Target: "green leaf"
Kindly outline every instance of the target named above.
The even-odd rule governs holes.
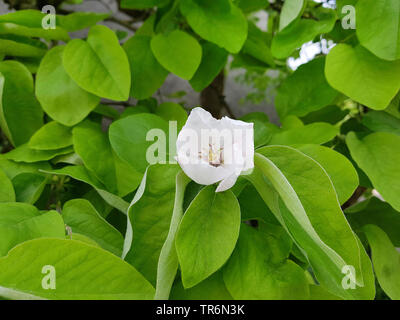
[[[193,77],[190,81],[191,85],[195,91],[200,92],[210,85],[213,81],[223,69],[226,64],[228,56],[228,52],[214,44],[210,42],[202,42],[202,60],[200,65],[198,69]]]
[[[263,200],[258,193],[254,186],[250,184],[243,189],[238,196],[238,200],[240,205],[242,222],[243,221],[256,219],[257,220],[261,220],[270,224],[274,224],[279,225],[278,221]]]
[[[238,53],[245,43],[247,36],[247,20],[239,8],[232,4],[230,0],[199,1],[193,0],[182,0],[180,3],[180,10],[193,30],[204,39],[214,43],[232,53]]]
[[[42,172],[50,174],[57,175],[68,176],[76,180],[81,181],[88,184],[92,186],[101,197],[111,206],[117,209],[121,212],[125,214],[128,210],[129,204],[121,198],[107,191],[106,192],[106,188],[95,176],[82,166],[67,166],[63,168],[56,170],[46,169],[48,170],[42,170]]]
[[[41,25],[42,20],[45,15],[41,11],[37,10],[18,10],[16,11],[7,13],[0,16],[0,21],[3,22],[7,22],[14,23],[16,24],[34,28],[39,28],[43,25]]]
[[[175,240],[177,231],[183,215],[183,204],[186,187],[191,180],[181,171],[176,175],[176,187],[174,205],[171,221],[167,237],[162,247],[158,261],[157,272],[157,281],[155,299],[158,300],[168,300],[172,286],[177,273],[179,264],[175,246]]]
[[[42,193],[46,185],[47,181],[46,177],[44,175],[37,173],[22,173],[12,178],[12,183],[14,187],[16,195],[16,202],[24,202],[30,204],[34,204],[38,200]]]
[[[174,209],[174,202],[176,191],[176,180],[177,174],[181,171],[179,165],[153,165],[148,168],[140,186],[130,206],[128,213],[128,224],[123,253],[124,259],[131,264],[149,280],[152,284],[156,284],[158,263],[160,253],[165,242],[170,228],[171,219]]]
[[[72,145],[72,137],[71,128],[67,127],[57,122],[53,121],[46,124],[35,133],[31,138],[28,145],[30,149],[41,150],[55,150],[64,148],[68,147]]]
[[[272,41],[271,49],[273,56],[279,59],[283,59],[289,57],[295,50],[299,48],[305,43],[313,40],[318,35],[330,32],[334,27],[336,20],[336,13],[332,10],[328,10],[321,18],[319,21],[308,19],[301,19],[292,23],[276,34]]]
[[[301,66],[281,84],[278,90],[275,102],[278,113],[281,119],[283,119],[288,115],[304,116],[310,113],[333,103],[338,94],[327,82],[324,74],[325,58],[321,57],[313,60]]]
[[[268,33],[262,31],[253,23],[249,22],[248,29],[248,36],[246,41],[242,50],[243,53],[255,58],[264,63],[271,66],[276,66],[269,46],[269,37]]]
[[[73,129],[73,143],[75,152],[80,156],[84,163],[86,168],[92,172],[107,188],[111,193],[117,193],[117,180],[113,156],[111,147],[106,133],[102,132],[101,127],[99,124],[90,121],[86,121]]]
[[[302,13],[304,9],[305,5],[305,1],[303,0],[288,0],[284,2],[280,16],[279,23],[279,31],[281,31],[293,21],[297,19]]]
[[[0,203],[5,202],[14,202],[16,201],[16,197],[14,189],[12,183],[8,177],[1,168],[0,171]]]
[[[279,128],[273,124],[269,122],[269,118],[265,113],[259,112],[252,112],[254,113],[249,113],[239,119],[243,121],[255,124],[254,125],[254,144],[256,148],[263,146],[269,143],[274,133],[279,132]]]
[[[151,97],[161,86],[164,82],[169,72],[163,68],[158,62],[151,51],[151,37],[149,36],[136,35],[132,37],[127,41],[125,43],[123,47],[128,57],[132,78],[130,95],[137,99],[145,99]]]
[[[148,132],[153,129],[159,129],[165,132],[167,137],[168,127],[168,123],[157,115],[143,113],[141,114],[132,115],[114,122],[110,127],[109,132],[109,136],[112,147],[118,156],[125,161],[139,172],[144,173],[144,172],[149,164],[146,158],[146,153],[148,149],[155,142],[146,140]]]
[[[374,133],[369,135],[362,139],[358,139],[354,132],[350,132],[346,138],[346,142],[352,157],[360,168],[365,172],[375,187],[385,200],[391,204],[397,211],[400,211],[400,198],[398,197],[400,190],[400,172],[398,168],[400,161],[400,152],[399,148],[400,142],[400,137],[389,133]]]
[[[363,115],[362,124],[371,130],[377,132],[383,132],[392,133],[400,136],[400,120],[394,116],[386,112],[382,111],[372,111]]]
[[[16,247],[5,257],[0,259],[0,291],[2,296],[22,299],[33,296],[51,299],[105,299],[152,299],[154,295],[154,289],[143,277],[140,273],[128,264],[109,252],[94,246],[86,244],[80,241],[55,239],[40,239],[26,242]],[[42,280],[46,274],[42,274],[43,266],[55,266],[56,272],[56,290],[47,290],[42,287]]]
[[[391,61],[400,59],[400,49],[399,45],[400,41],[400,29],[399,25],[400,21],[400,9],[398,1],[394,0],[367,0],[363,1],[359,1],[356,6],[357,18],[357,36],[361,44],[378,57],[385,60],[391,60]]]
[[[250,178],[258,191],[277,218],[292,236],[295,242],[307,257],[319,282],[331,292],[346,299],[371,299],[374,295],[374,286],[371,267],[368,263],[368,257],[351,229],[342,212],[332,183],[329,177],[321,166],[311,158],[292,148],[280,146],[272,146],[259,149],[255,157],[255,164],[272,185],[276,192],[263,180],[259,177],[257,172]],[[351,265],[355,268],[357,284],[361,286],[354,290],[344,290],[341,284],[343,276],[341,271],[344,265]]]
[[[124,240],[120,232],[111,225],[103,218],[99,214],[89,201],[82,199],[75,199],[67,202],[63,207],[62,216],[66,225],[70,227],[73,233],[81,234],[88,237],[96,242],[103,248],[113,253],[118,256],[121,256],[123,244]]]
[[[0,168],[5,172],[9,179],[13,180],[12,179],[19,174],[28,172],[31,173],[39,173],[39,170],[46,170],[51,169],[51,165],[47,162],[26,163],[20,162],[16,162],[6,159],[6,156],[4,154],[0,154]]]
[[[50,117],[66,126],[71,126],[76,124],[83,120],[100,102],[100,98],[95,96],[79,87],[66,72],[62,63],[63,59],[63,55],[66,49],[64,46],[57,46],[48,52],[41,62],[38,70],[36,86],[36,95],[44,110]],[[80,66],[83,66],[81,61]]]
[[[310,285],[309,290],[310,288],[310,300],[325,300],[323,301],[332,300],[344,300],[339,297],[332,294],[321,286],[319,285]]]
[[[122,0],[121,3],[121,8],[128,9],[144,9],[151,8],[157,6],[161,6],[168,2],[168,0]]]
[[[9,250],[18,244],[28,240],[44,237],[65,238],[65,230],[64,223],[59,213],[55,211],[51,211],[41,214],[38,209],[30,205],[21,203],[0,203],[0,240],[0,256],[6,255]],[[15,278],[11,279],[12,282]]]
[[[30,138],[43,124],[43,113],[33,93],[33,79],[28,69],[20,63],[15,61],[4,61],[0,63],[0,125],[2,130],[14,146],[18,146],[27,142]]]
[[[186,122],[188,117],[188,115],[185,109],[179,104],[171,102],[167,102],[159,105],[155,111],[155,114],[167,121],[177,121],[177,126],[178,132],[179,132]]]
[[[182,281],[185,288],[190,288],[201,282],[222,267],[232,253],[239,235],[240,223],[240,208],[237,200],[232,191],[228,191],[216,194],[214,186],[208,186],[201,190],[194,200],[192,201],[181,222],[176,238],[176,249],[182,273]]]
[[[255,11],[262,9],[265,9],[269,5],[267,1],[263,0],[234,0],[233,2],[237,4],[237,5],[243,12],[247,13]]]
[[[242,224],[238,243],[231,257],[223,270],[225,284],[234,299],[245,300],[253,299],[268,300],[307,299],[309,295],[308,283],[304,273],[304,270],[293,262],[285,258],[274,261],[275,257],[271,250],[274,246],[279,245],[280,238],[268,238],[261,232],[254,229],[247,225]]]
[[[8,56],[23,57],[35,57],[40,58],[44,56],[46,52],[46,50],[32,45],[7,39],[0,39],[0,54]]]
[[[368,239],[372,253],[372,259],[375,273],[380,285],[385,292],[392,300],[400,300],[400,289],[399,285],[400,281],[400,254],[393,245],[385,232],[375,225],[365,225],[363,229]]]
[[[35,28],[22,26],[23,25],[19,25],[12,23],[0,23],[0,35],[5,34],[11,34],[19,36],[32,37],[42,38],[48,40],[61,40],[66,42],[70,40],[70,38],[66,30],[61,27],[57,27],[54,29]]]
[[[67,147],[62,149],[52,150],[37,150],[29,148],[28,144],[24,144],[9,152],[5,155],[6,159],[12,160],[18,162],[23,162],[30,163],[50,160],[59,155],[62,155],[70,153],[73,151],[72,147]]]
[[[69,42],[65,49],[63,56],[63,64],[66,71],[71,78],[82,88],[87,91],[100,97],[118,101],[124,101],[128,99],[131,84],[131,80],[129,62],[125,52],[119,44],[118,39],[113,31],[104,26],[96,25],[90,29],[87,40],[75,39]]]
[[[110,15],[109,13],[105,13],[83,12],[74,12],[65,16],[61,15],[57,15],[57,23],[63,28],[69,31],[74,31],[81,30],[86,28],[91,27],[101,21],[107,19]]]
[[[391,241],[396,247],[400,247],[400,235],[398,231],[400,228],[400,216],[399,212],[395,210],[387,203],[382,201],[374,197],[372,198],[360,203],[359,205],[365,207],[358,211],[354,212],[352,211],[356,208],[351,207],[345,211],[348,219],[352,227],[355,231],[361,231],[362,227],[368,224],[374,224],[384,231],[389,237]]]
[[[186,80],[190,80],[194,75],[201,63],[202,49],[200,45],[196,39],[187,33],[179,30],[175,30],[171,32],[159,34],[152,38],[151,43],[151,48],[154,55],[158,61],[164,68],[173,73]]]
[[[337,90],[345,94],[352,99],[373,109],[378,110],[385,109],[400,89],[400,79],[398,75],[400,72],[400,61],[389,62],[381,60],[367,50],[360,46],[354,48],[345,44],[339,44],[331,50],[326,59],[325,74],[329,84]]]
[[[356,170],[347,158],[338,152],[326,147],[314,145],[305,145],[295,147],[305,154],[309,156],[319,163],[325,170],[332,181],[340,203],[341,204],[345,203],[352,195],[358,186],[359,182],[358,175]]]
[[[171,300],[234,300],[230,294],[227,289],[223,280],[222,272],[218,271],[197,285],[189,289],[185,289],[181,281],[176,282],[173,287],[171,291]]]
[[[339,134],[339,128],[326,123],[316,122],[311,124],[286,130],[282,130],[274,134],[269,142],[270,145],[284,145],[307,144],[323,144],[331,140]]]

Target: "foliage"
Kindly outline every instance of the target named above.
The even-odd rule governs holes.
[[[47,16],[38,10],[20,10],[0,16],[0,297],[15,299],[347,299],[400,298],[400,273],[398,248],[400,244],[400,44],[399,30],[400,10],[397,0],[337,0],[337,9],[313,1],[215,0],[121,0],[121,8],[143,21],[136,33],[121,41],[121,34],[103,24],[109,19],[133,30],[132,22],[118,21],[109,15],[87,12],[67,13],[58,6],[55,29],[42,29],[42,20]],[[255,87],[250,100],[261,103],[276,93],[275,106],[281,125],[273,124],[264,113],[249,113],[240,119],[254,124],[255,168],[240,177],[232,189],[217,194],[215,185],[203,186],[191,181],[174,161],[176,133],[170,122],[175,120],[177,132],[185,125],[190,107],[168,101],[161,104],[153,97],[170,73],[188,81],[195,91],[201,92],[211,85],[218,75],[231,69],[241,69],[240,82]],[[320,53],[294,71],[286,63],[297,58],[303,45],[310,42],[336,44],[328,53]],[[158,155],[173,163],[149,164],[145,155],[155,142],[146,138],[151,128],[164,132],[169,139]],[[43,267],[49,265],[56,268],[56,289],[43,289]],[[344,5],[355,6],[357,29],[343,29]],[[255,14],[269,13],[268,28],[262,27]],[[88,29],[87,37],[77,39],[74,31]],[[349,278],[354,280],[349,289],[342,282]]]

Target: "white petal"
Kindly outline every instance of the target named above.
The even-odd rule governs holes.
[[[238,175],[234,174],[231,175],[220,182],[216,190],[216,192],[222,192],[227,190],[233,187],[235,184],[238,178]]]

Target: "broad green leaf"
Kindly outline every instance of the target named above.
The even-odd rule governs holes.
[[[256,148],[263,146],[269,143],[274,133],[279,132],[279,128],[273,124],[269,122],[269,118],[265,113],[259,112],[253,112],[246,115],[240,118],[243,121],[255,124],[254,125],[254,144]]]
[[[92,26],[103,20],[107,19],[110,15],[109,13],[105,13],[83,12],[74,12],[67,15],[57,15],[57,23],[63,28],[69,31],[75,31],[84,29]]]
[[[3,202],[14,202],[16,201],[16,197],[14,189],[11,181],[6,174],[1,168],[0,170],[0,203]]]
[[[121,212],[125,214],[128,210],[129,204],[121,198],[116,195],[106,191],[106,187],[91,173],[83,166],[67,166],[61,169],[55,170],[46,169],[48,170],[41,170],[42,172],[50,174],[57,175],[68,176],[76,180],[81,181],[88,184],[92,186],[101,197],[111,206],[117,209]]]
[[[82,160],[87,169],[93,173],[107,188],[110,192],[121,196],[125,196],[136,189],[140,182],[142,175],[115,155],[111,147],[107,134],[103,132],[100,125],[91,121],[87,121],[77,126],[73,130],[73,134],[74,150]]]
[[[190,80],[194,75],[201,63],[202,49],[200,45],[196,39],[184,31],[177,30],[164,34],[159,34],[152,38],[151,43],[151,48],[154,55],[158,61],[164,68],[173,73],[186,80]]]
[[[239,235],[240,223],[240,208],[237,200],[232,191],[228,191],[216,194],[214,186],[208,186],[201,190],[194,200],[192,201],[181,222],[176,238],[176,249],[182,273],[182,281],[185,288],[190,288],[201,282],[222,267],[232,253]]]
[[[381,287],[390,298],[394,300],[400,300],[400,254],[396,249],[384,231],[374,225],[367,225],[363,227],[363,231],[365,232],[372,251],[372,259],[375,273]]]
[[[315,145],[304,145],[295,147],[308,156],[309,156],[319,163],[325,170],[332,181],[334,187],[338,197],[340,204],[345,203],[352,195],[358,186],[359,182],[357,171],[346,157],[339,153],[329,148]]]
[[[309,289],[310,291],[310,300],[321,300],[325,301],[330,300],[344,300],[339,297],[332,294],[321,286],[319,285],[310,285]]]
[[[278,221],[263,200],[258,193],[254,186],[250,184],[243,189],[238,196],[238,200],[240,205],[241,213],[241,219],[245,221],[246,220],[251,220],[255,219],[257,220],[261,220],[270,224],[275,224],[279,225]]]
[[[22,299],[33,296],[49,299],[77,300],[98,299],[106,300],[113,299],[123,300],[134,299],[152,299],[154,295],[154,289],[137,270],[111,253],[100,248],[86,244],[80,241],[55,239],[39,239],[26,242],[14,248],[7,256],[0,259],[0,292],[2,296]],[[56,270],[56,290],[47,290],[42,287],[43,276],[50,273],[42,274],[43,266],[54,266]]]
[[[97,114],[101,115],[107,118],[114,120],[116,120],[120,118],[120,114],[118,110],[117,110],[111,106],[103,104],[99,104],[93,112]]]
[[[27,173],[25,172],[34,173],[39,173],[39,170],[46,170],[51,169],[51,165],[47,162],[26,163],[20,162],[15,162],[11,160],[6,159],[6,155],[2,154],[0,156],[0,169],[2,169],[11,180],[16,176],[22,173]]]
[[[202,58],[201,63],[193,78],[189,81],[194,90],[200,92],[210,85],[213,81],[223,69],[226,64],[228,56],[228,52],[214,44],[210,42],[201,42],[202,48]]]
[[[377,132],[386,132],[395,134],[400,136],[400,119],[399,119],[385,111],[372,111],[363,115],[362,124],[367,127],[371,130]]]
[[[274,134],[269,142],[270,145],[284,145],[307,144],[323,144],[333,139],[337,135],[339,134],[339,128],[331,125],[327,123],[320,122],[316,122],[311,124],[287,130],[282,130]]]
[[[110,127],[109,132],[109,136],[112,147],[118,156],[125,161],[139,172],[144,173],[144,172],[149,164],[146,158],[146,153],[149,147],[155,143],[154,141],[147,141],[148,132],[153,129],[158,129],[163,131],[167,138],[168,126],[167,122],[158,116],[151,114],[144,114],[132,115],[114,122]],[[163,154],[162,149],[160,155],[162,158],[167,150]],[[166,145],[162,142],[161,141],[162,146]]]
[[[179,104],[171,102],[165,102],[167,103],[163,103],[158,106],[154,113],[163,119],[169,122],[172,121],[177,121],[177,126],[178,132],[180,131],[187,121],[188,115],[185,109]]]
[[[283,5],[282,8],[279,21],[279,31],[281,31],[293,21],[299,17],[304,9],[305,5],[305,1],[303,0],[286,0]]]
[[[0,39],[0,54],[9,56],[22,57],[36,57],[40,58],[44,56],[46,52],[46,50],[32,45],[8,39]]]
[[[221,271],[215,273],[197,285],[189,289],[185,289],[181,281],[176,282],[173,287],[171,291],[171,300],[233,300],[225,285]]]
[[[30,149],[41,150],[55,150],[64,148],[68,147],[72,145],[72,137],[71,128],[65,126],[57,122],[53,121],[46,124],[35,133],[31,138],[28,145]]]
[[[137,99],[145,99],[151,97],[161,86],[164,82],[169,72],[163,68],[158,62],[151,51],[151,37],[138,35],[132,37],[127,41],[125,43],[123,47],[128,57],[132,78],[130,93],[131,96]]]
[[[176,180],[177,174],[181,171],[179,165],[153,165],[148,168],[140,186],[130,206],[128,213],[128,224],[123,253],[123,258],[143,274],[150,283],[156,285],[158,262],[160,253],[169,232],[171,220],[174,209],[174,202],[176,191]]]
[[[75,39],[69,42],[65,49],[63,56],[63,64],[66,71],[71,78],[82,88],[87,91],[100,97],[118,101],[123,101],[128,100],[131,82],[129,62],[125,52],[119,44],[118,39],[113,31],[104,26],[96,25],[90,29],[87,40]]]
[[[35,28],[22,26],[23,25],[19,25],[12,23],[7,23],[2,22],[4,23],[0,23],[0,35],[5,34],[11,34],[19,36],[32,37],[43,38],[47,40],[61,40],[66,42],[70,40],[69,36],[66,30],[61,27],[57,27],[54,29]]]
[[[339,44],[331,50],[326,59],[325,74],[329,84],[337,90],[345,94],[352,99],[373,109],[378,110],[382,110],[386,108],[400,89],[400,79],[398,75],[400,72],[400,61],[389,62],[381,60],[367,50],[360,46],[354,48],[345,44]]]
[[[272,66],[276,66],[268,43],[270,42],[268,38],[269,37],[268,33],[262,31],[253,23],[249,22],[248,29],[248,36],[246,41],[242,50],[243,53],[248,55],[266,64]]]
[[[121,3],[121,8],[128,9],[144,9],[151,8],[157,6],[161,6],[168,2],[168,0],[122,0]]]
[[[67,202],[63,207],[62,216],[66,225],[68,225],[71,229],[73,234],[76,233],[86,236],[93,240],[106,250],[111,252],[118,256],[121,256],[123,244],[124,240],[120,232],[111,225],[103,218],[99,214],[89,201],[82,199],[76,199]]]
[[[16,24],[34,28],[40,28],[42,20],[45,15],[41,11],[37,10],[18,10],[16,11],[7,13],[0,16],[0,22],[7,22],[14,23]]]
[[[60,149],[54,150],[37,150],[29,148],[28,144],[24,144],[3,155],[6,159],[18,162],[32,163],[45,161],[50,160],[60,155],[64,155],[72,152],[73,151],[72,147],[68,147]]]
[[[352,228],[356,231],[361,231],[362,227],[368,224],[372,224],[377,226],[385,232],[389,237],[391,241],[396,247],[400,247],[400,235],[398,231],[400,228],[400,216],[399,212],[395,210],[387,203],[382,201],[374,197],[362,202],[358,205],[365,207],[354,212],[355,208],[351,207],[345,211],[347,218],[351,224]]]
[[[112,193],[118,193],[117,188],[117,180],[115,166],[111,147],[106,133],[101,131],[101,127],[99,124],[89,121],[85,121],[73,129],[73,142],[75,151],[83,161],[86,168],[92,172],[107,188]]]
[[[162,247],[158,261],[157,272],[157,279],[155,299],[158,300],[168,300],[172,286],[177,273],[179,264],[175,246],[175,240],[177,231],[183,215],[183,204],[186,187],[191,180],[181,171],[176,175],[176,187],[174,205],[171,221],[167,237]]]
[[[46,177],[44,175],[37,173],[22,173],[12,178],[12,183],[14,187],[16,196],[16,202],[24,202],[30,204],[34,204],[38,200],[42,193],[46,185],[47,181]]]
[[[391,60],[391,61],[400,59],[400,50],[399,46],[400,40],[400,7],[397,0],[364,0],[362,1],[358,1],[356,6],[357,18],[357,36],[361,44],[378,57],[385,60]]]
[[[275,257],[271,249],[280,243],[280,238],[267,238],[263,233],[242,223],[239,239],[236,247],[231,257],[223,270],[224,280],[228,290],[234,299],[245,300],[253,299],[270,300],[307,299],[309,295],[308,283],[302,268],[286,258],[274,261]]]
[[[0,203],[0,256],[6,255],[9,250],[18,244],[31,239],[46,237],[64,238],[65,234],[65,230],[64,223],[59,213],[55,211],[51,211],[41,214],[38,209],[30,205],[21,203]],[[15,280],[15,278],[10,280]]]
[[[333,103],[339,92],[330,87],[325,78],[324,72],[325,58],[317,58],[301,66],[281,84],[278,90],[275,102],[278,113],[281,119],[283,119],[288,115],[304,116],[311,112],[318,110]]]
[[[269,4],[268,1],[264,0],[233,0],[233,1],[242,11],[246,13],[255,11],[266,8]]]
[[[242,48],[247,37],[248,28],[246,19],[241,10],[232,4],[230,0],[199,1],[193,0],[182,0],[180,3],[180,9],[183,14],[194,31],[206,40],[214,43],[232,53],[238,53]]]
[[[76,124],[83,120],[100,102],[100,98],[84,90],[76,84],[72,78],[66,72],[62,63],[65,50],[65,46],[57,46],[48,52],[42,61],[38,70],[36,86],[36,95],[44,110],[50,117],[66,126],[71,126]],[[82,60],[79,65],[82,67]]]
[[[43,113],[37,100],[34,95],[33,79],[28,69],[20,63],[15,61],[4,61],[0,63],[0,125],[2,130],[14,146],[18,146],[27,142],[30,138],[43,124]]]
[[[396,135],[388,133],[374,133],[369,135],[362,139],[358,139],[355,133],[352,132],[347,135],[346,140],[347,146],[349,147],[352,158],[356,161],[357,165],[365,172],[375,187],[385,200],[391,204],[397,211],[400,211],[400,200],[399,196],[400,190],[400,171],[398,170],[400,161],[400,137]]]
[[[313,40],[318,35],[330,32],[333,28],[337,17],[335,11],[329,9],[321,18],[319,21],[308,19],[301,19],[292,23],[288,26],[276,34],[272,41],[271,49],[273,56],[279,59],[283,59],[289,57],[295,50],[299,48],[305,43]]]
[[[250,178],[258,191],[282,225],[286,228],[302,251],[308,258],[310,263],[319,282],[331,292],[344,298],[349,299],[359,298],[364,299],[373,299],[374,291],[372,273],[366,254],[342,213],[339,202],[332,183],[325,171],[316,161],[296,150],[289,147],[277,146],[260,148],[255,157],[255,163],[277,192],[273,191],[267,182],[254,175]],[[344,265],[352,265],[355,269],[358,287],[354,290],[344,290],[341,284],[343,276],[341,271]]]
[[[70,153],[73,151],[72,147],[68,147],[60,149],[54,150],[37,150],[29,148],[28,144],[24,144],[12,150],[5,155],[6,159],[12,160],[18,162],[23,162],[30,163],[50,160],[59,155],[62,155]]]

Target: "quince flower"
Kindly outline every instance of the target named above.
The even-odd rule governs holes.
[[[177,160],[185,174],[198,184],[209,185],[220,182],[215,192],[221,192],[229,189],[234,186],[239,176],[244,172],[254,168],[254,134],[253,123],[248,123],[224,117],[220,120],[213,118],[211,114],[199,107],[192,110],[185,125],[179,133],[177,141]]]

